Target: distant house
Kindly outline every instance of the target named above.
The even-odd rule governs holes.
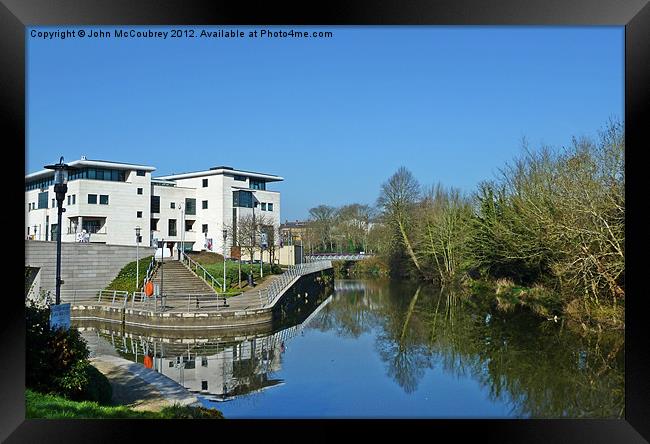
[[[291,222],[287,221],[279,226],[280,237],[284,245],[293,245],[297,242],[299,245],[304,240],[306,233],[308,222],[306,221],[299,221],[295,220],[297,221]]]

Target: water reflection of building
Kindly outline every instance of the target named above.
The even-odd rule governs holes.
[[[262,390],[280,384],[284,381],[272,377],[273,373],[278,372],[281,368],[281,356],[284,350],[285,342],[295,335],[296,326],[266,337],[249,339],[235,344],[219,344],[211,350],[199,348],[176,357],[168,356],[154,358],[154,369],[174,380],[193,392],[202,395],[205,399],[219,401],[235,396]]]
[[[281,370],[281,356],[285,349],[286,343],[300,331],[302,325],[297,325],[266,336],[244,338],[240,341],[221,342],[208,339],[179,339],[175,340],[144,337],[128,333],[122,334],[109,330],[102,330],[97,333],[111,343],[114,348],[128,359],[141,363],[166,376],[207,400],[220,401],[231,399],[236,396],[263,390],[270,387],[283,384],[283,380],[273,377],[273,374]],[[144,356],[152,356],[150,360]]]
[[[207,400],[220,401],[283,384],[283,380],[274,378],[273,374],[281,371],[281,357],[289,340],[294,337],[332,300],[332,295],[324,301],[316,298],[313,311],[304,313],[299,320],[293,320],[300,323],[271,334],[244,335],[235,339],[209,338],[184,338],[180,331],[177,339],[148,337],[144,335],[95,326],[90,328],[110,343],[112,347],[129,360],[139,362],[161,373]]]

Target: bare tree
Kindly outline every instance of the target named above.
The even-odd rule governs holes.
[[[377,202],[378,206],[382,209],[387,222],[393,226],[395,234],[404,246],[409,256],[420,274],[422,270],[409,238],[409,234],[411,227],[413,209],[420,197],[420,186],[418,182],[409,170],[402,166],[387,181],[382,184],[380,195]]]
[[[324,205],[320,205],[309,210],[310,218],[310,225],[317,234],[323,250],[327,250],[328,246],[331,251],[333,248],[332,227],[335,219],[336,211],[334,207]]]

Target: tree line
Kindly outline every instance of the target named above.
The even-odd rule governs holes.
[[[480,280],[496,282],[511,289],[526,289],[519,295],[548,299],[548,305],[558,306],[579,316],[605,316],[617,323],[623,317],[625,259],[624,255],[625,217],[624,125],[611,120],[594,138],[573,138],[569,145],[560,149],[545,147],[533,151],[524,141],[522,154],[500,170],[494,179],[481,182],[473,192],[468,193],[440,184],[424,187],[407,168],[401,167],[381,185],[379,196],[375,208],[357,204],[336,208],[323,205],[310,210],[308,237],[311,245],[322,251],[345,247],[369,250],[382,255],[394,276],[409,276],[443,285]]]

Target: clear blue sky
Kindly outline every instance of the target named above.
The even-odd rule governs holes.
[[[624,119],[624,27],[279,27],[263,29],[329,30],[333,38],[311,39],[137,39],[107,39],[73,38],[45,40],[27,35],[27,133],[26,172],[34,172],[63,155],[68,162],[86,154],[87,158],[149,164],[158,168],[156,175],[202,170],[218,165],[282,175],[286,181],[269,187],[282,193],[282,220],[306,218],[309,208],[320,204],[375,203],[381,183],[403,164],[424,184],[440,182],[471,192],[480,180],[492,178],[499,168],[519,153],[521,139],[525,136],[532,146],[568,144],[572,135],[593,135],[611,118]],[[195,30],[236,29],[232,27],[199,27]],[[169,30],[169,27],[140,27],[144,30]],[[248,32],[259,27],[237,27]],[[66,28],[36,28],[51,31]]]

